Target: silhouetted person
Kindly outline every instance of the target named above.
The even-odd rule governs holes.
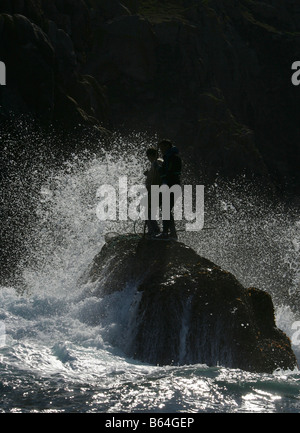
[[[179,151],[172,143],[170,140],[166,139],[159,142],[159,148],[163,156],[163,162],[160,171],[161,185],[166,185],[170,188],[174,185],[180,185],[181,171],[182,167],[182,163],[181,159],[178,155]],[[156,239],[168,239],[170,230],[170,237],[176,239],[177,239],[177,235],[175,225],[173,214],[172,212],[174,207],[174,193],[170,193],[170,220],[163,220],[163,231],[160,235],[156,236]]]
[[[158,223],[156,219],[151,219],[151,185],[155,185],[159,186],[161,182],[160,173],[163,161],[160,159],[158,159],[158,151],[154,148],[149,148],[146,153],[147,157],[151,164],[151,166],[149,170],[145,172],[146,178],[146,186],[148,193],[148,219],[146,223],[148,228],[148,236],[154,236],[160,233],[160,229]]]

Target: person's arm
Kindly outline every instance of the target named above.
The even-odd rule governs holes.
[[[176,175],[180,175],[181,173],[182,164],[181,162],[181,158],[178,157],[178,156],[174,156],[169,163],[168,170],[169,174],[171,175],[175,174]]]
[[[181,173],[182,167],[182,163],[181,158],[177,156],[178,157],[174,158],[172,169],[172,172],[177,175],[180,175]]]
[[[165,165],[163,163],[162,166],[159,167],[159,173],[161,181],[161,185],[167,184],[167,174],[165,169]]]

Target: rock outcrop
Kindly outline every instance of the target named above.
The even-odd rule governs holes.
[[[269,294],[256,288],[245,289],[232,274],[223,270],[210,261],[197,255],[192,249],[179,242],[146,240],[137,236],[127,235],[114,237],[107,242],[95,258],[87,279],[96,283],[97,288],[94,295],[103,297],[124,289],[132,284],[141,295],[136,312],[134,332],[125,349],[128,355],[142,361],[154,364],[187,364],[202,363],[212,366],[219,365],[251,371],[272,373],[276,369],[293,369],[297,363],[288,338],[275,324],[273,303]]]
[[[69,130],[79,125],[96,126],[100,129],[107,120],[107,104],[104,90],[99,84],[95,78],[80,72],[78,56],[71,36],[54,22],[45,18],[41,7],[30,13],[24,2],[16,2],[14,7],[0,6],[0,11],[16,12],[12,14],[6,13],[0,13],[0,57],[5,63],[7,71],[7,85],[0,88],[0,121],[7,119],[12,114],[16,117],[20,115],[39,121],[43,126],[53,125],[58,128]],[[27,11],[31,19],[22,14]]]

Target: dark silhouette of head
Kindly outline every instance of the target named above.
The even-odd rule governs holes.
[[[153,148],[149,148],[148,150],[147,148],[146,154],[150,162],[154,162],[158,157],[158,153],[157,149]]]
[[[167,139],[164,139],[159,142],[158,146],[161,151],[163,155],[171,148],[172,148],[173,145],[171,140]]]

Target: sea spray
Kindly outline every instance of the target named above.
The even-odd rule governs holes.
[[[76,287],[80,289],[80,278],[104,244],[104,235],[108,232],[127,233],[136,230],[133,221],[100,221],[97,217],[97,189],[104,184],[116,185],[121,177],[126,176],[132,184],[142,184],[144,180],[144,171],[147,166],[145,151],[149,145],[155,145],[155,139],[136,134],[126,138],[116,135],[108,152],[101,150],[98,155],[86,152],[79,158],[76,154],[59,168],[53,169],[48,173],[48,179],[43,173],[43,182],[35,175],[32,181],[32,189],[40,193],[35,197],[34,216],[34,224],[27,237],[27,249],[30,253],[21,264],[24,285],[32,290],[45,290],[52,278],[51,286],[60,294],[70,292]],[[205,229],[191,236],[188,232],[180,231],[179,238],[188,245],[193,247],[199,254],[211,260],[236,275],[242,284],[247,287],[255,286],[271,293],[276,307],[288,305],[295,309],[299,303],[298,296],[298,286],[299,264],[298,259],[299,227],[297,213],[283,205],[262,197],[257,189],[240,180],[230,183],[219,182],[206,188]],[[184,182],[194,183],[195,179],[189,174],[183,173]],[[190,174],[188,166],[186,172]]]
[[[191,314],[191,307],[192,297],[189,297],[186,302],[183,306],[183,311],[181,320],[182,320],[180,335],[179,352],[179,364],[183,365],[186,360],[187,348],[187,339],[190,322]]]
[[[34,411],[55,412],[66,411],[87,412],[140,411],[187,412],[299,412],[300,377],[297,372],[278,372],[272,375],[260,375],[236,370],[198,365],[156,367],[144,364],[126,357],[126,346],[135,330],[135,312],[139,302],[134,286],[129,286],[110,297],[95,296],[96,287],[91,283],[83,282],[81,277],[105,242],[105,233],[112,231],[120,233],[133,232],[132,222],[100,224],[95,212],[97,187],[104,182],[113,182],[123,175],[130,175],[133,183],[143,182],[143,172],[145,168],[144,150],[156,141],[134,133],[130,138],[115,137],[115,145],[108,151],[74,157],[60,167],[47,167],[44,159],[39,169],[26,172],[26,185],[20,175],[10,176],[10,182],[18,208],[25,205],[22,195],[25,187],[34,205],[30,207],[34,223],[30,224],[26,238],[26,255],[19,264],[22,279],[23,295],[12,287],[0,288],[0,321],[5,324],[5,346],[0,348],[1,394],[0,411]],[[226,185],[217,183],[207,188],[208,201],[206,209],[205,228],[197,236],[179,231],[179,238],[205,257],[233,273],[247,287],[254,285],[270,292],[275,301],[277,325],[293,338],[292,324],[300,319],[296,309],[299,268],[297,244],[299,232],[297,212],[278,204],[271,204],[260,198],[258,192],[250,193],[241,181]],[[182,326],[182,348],[184,353],[184,326]],[[188,177],[188,183],[193,185],[193,180]],[[298,347],[293,347],[299,358]]]

